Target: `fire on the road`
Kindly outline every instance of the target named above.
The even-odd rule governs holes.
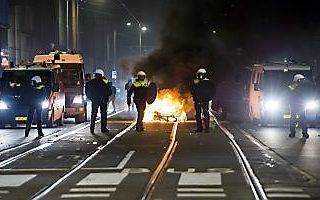
[[[144,121],[144,122],[163,121],[169,122],[180,121],[186,121],[187,119],[186,111],[184,109],[185,105],[185,101],[181,96],[177,90],[173,89],[164,89],[159,91],[157,98],[153,104],[149,105],[148,104],[145,112]]]

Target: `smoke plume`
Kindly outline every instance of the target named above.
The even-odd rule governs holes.
[[[168,7],[168,12],[163,25],[161,41],[161,47],[146,58],[135,65],[135,71],[141,70],[145,70],[150,78],[159,84],[160,88],[177,88],[182,92],[188,91],[189,86],[198,68],[205,68],[208,72],[210,77],[215,81],[221,80],[229,66],[226,57],[226,51],[223,43],[219,36],[214,34],[214,30],[219,27],[214,23],[217,18],[215,12],[220,12],[222,1],[202,0],[197,1],[191,0],[170,0]]]

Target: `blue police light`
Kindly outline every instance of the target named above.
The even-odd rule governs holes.
[[[8,108],[7,104],[5,102],[1,101],[0,102],[0,110],[7,110]]]

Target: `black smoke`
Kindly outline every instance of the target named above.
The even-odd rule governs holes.
[[[228,60],[228,52],[218,30],[220,25],[214,22],[220,17],[218,13],[222,13],[224,1],[201,0],[197,1],[191,0],[169,0],[167,16],[164,21],[161,40],[161,48],[157,50],[137,64],[135,68],[136,71],[142,69],[146,71],[150,77],[158,82],[162,88],[173,88],[177,87],[183,91],[187,90],[190,83],[198,68],[205,68],[208,72],[210,77],[216,80],[222,80],[226,72],[230,68],[230,64]],[[215,35],[212,31],[217,31]]]

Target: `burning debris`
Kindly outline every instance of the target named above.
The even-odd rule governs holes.
[[[186,101],[180,94],[176,89],[164,89],[159,91],[157,98],[153,104],[147,106],[145,113],[144,120],[144,122],[149,122],[160,121],[167,122],[186,121],[187,119],[187,114],[186,114],[188,107],[187,109]]]

